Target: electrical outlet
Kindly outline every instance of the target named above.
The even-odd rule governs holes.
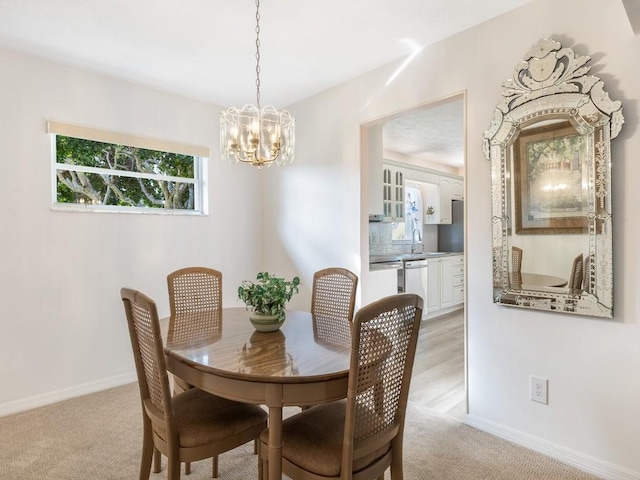
[[[530,400],[541,403],[547,405],[548,403],[548,379],[532,376],[530,378]]]

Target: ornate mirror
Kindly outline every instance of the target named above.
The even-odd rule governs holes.
[[[613,317],[611,177],[610,140],[618,135],[624,122],[620,101],[611,101],[601,79],[588,74],[590,57],[579,55],[552,39],[541,39],[525,56],[525,60],[515,67],[513,78],[503,83],[503,99],[496,107],[490,127],[484,134],[484,153],[491,162],[494,302],[511,306],[602,317]]]

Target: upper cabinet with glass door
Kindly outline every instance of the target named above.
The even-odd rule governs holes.
[[[492,186],[493,277],[495,303],[518,307],[603,317],[613,317],[613,296],[611,170],[610,141],[618,135],[624,122],[621,101],[611,101],[600,78],[588,74],[590,57],[580,55],[551,39],[541,39],[526,55],[524,61],[516,66],[513,78],[503,83],[503,99],[496,107],[490,127],[484,134],[484,151],[491,164]]]
[[[405,202],[404,187],[404,174],[402,169],[384,163],[383,168],[383,212],[386,219],[395,221],[404,219]]]

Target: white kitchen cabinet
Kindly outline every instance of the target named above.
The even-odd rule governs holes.
[[[464,255],[451,257],[453,258],[452,264],[453,288],[454,306],[464,303]]]
[[[440,219],[440,205],[439,188],[438,184],[430,183],[421,183],[421,191],[423,203],[423,215],[425,224],[438,224]]]
[[[428,259],[427,293],[426,304],[427,315],[440,310],[441,284],[441,271],[442,259],[438,258],[433,259]]]
[[[437,312],[440,314],[460,308],[464,301],[464,255],[453,255],[440,258],[428,258],[427,302],[427,316],[432,317]]]
[[[440,309],[451,308],[454,304],[453,271],[453,259],[456,257],[447,257],[442,259],[441,270],[441,298]]]
[[[383,165],[383,213],[386,218],[392,220],[404,219],[404,174],[401,168],[388,165]]]
[[[422,183],[422,191],[424,211],[424,224],[452,224],[452,200],[463,200],[463,180],[450,177],[445,177],[441,176],[437,178],[438,183]]]
[[[452,177],[451,182],[452,185],[451,190],[451,196],[453,200],[464,200],[464,181],[461,179],[453,179]]]
[[[452,224],[452,200],[453,186],[452,181],[448,178],[441,178],[439,185],[440,211],[440,218],[438,223],[443,224]]]

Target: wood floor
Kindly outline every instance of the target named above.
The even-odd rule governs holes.
[[[430,409],[462,420],[466,412],[466,397],[464,381],[464,309],[452,313],[423,321],[420,331],[410,390],[409,402],[420,404]]]

